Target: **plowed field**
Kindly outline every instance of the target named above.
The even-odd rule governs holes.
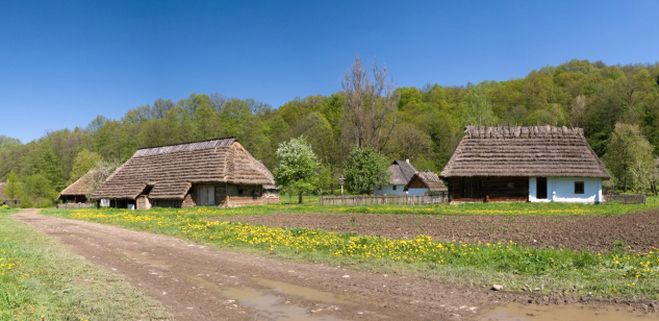
[[[278,214],[213,218],[214,219],[282,227],[296,227],[327,230],[332,231],[384,236],[394,238],[412,238],[420,234],[429,235],[437,240],[471,242],[483,242],[512,241],[522,244],[541,247],[551,247],[570,248],[580,250],[603,251],[609,250],[616,244],[622,244],[629,249],[636,251],[645,251],[659,247],[659,209],[651,211],[613,216],[588,215],[568,216],[518,216],[508,215],[504,216],[452,215],[431,216],[426,215],[362,214]]]

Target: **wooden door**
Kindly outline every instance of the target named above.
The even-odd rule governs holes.
[[[536,198],[539,199],[547,199],[547,178],[545,177],[537,177],[536,180]]]
[[[215,205],[215,186],[211,185],[198,185],[196,189],[196,203],[200,206],[204,206]]]

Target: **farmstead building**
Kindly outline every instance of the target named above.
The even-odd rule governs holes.
[[[373,191],[373,194],[378,195],[386,195],[390,196],[401,195],[406,195],[407,185],[411,180],[412,178],[417,172],[416,168],[410,163],[409,159],[405,160],[395,160],[388,168],[389,180],[388,184],[379,187]]]
[[[234,138],[226,138],[199,142],[140,149],[124,164],[118,168],[91,197],[100,201],[101,206],[146,209],[153,207],[233,206],[260,204],[278,201],[273,175],[261,162],[257,160]]]
[[[407,185],[406,187],[408,192],[408,195],[413,196],[417,196],[430,195],[432,196],[447,192],[447,188],[444,183],[439,177],[436,173],[429,171],[422,171],[415,174]]]
[[[89,201],[88,197],[94,192],[98,186],[98,182],[102,182],[106,179],[107,175],[96,169],[92,169],[60,192],[58,199],[61,203],[68,204],[75,204],[86,203]]]
[[[449,196],[452,201],[514,201],[596,203],[604,201],[602,193],[602,181],[610,177],[603,164],[588,144],[581,128],[574,128],[547,126],[517,127],[479,127],[467,126],[463,139],[440,175],[448,182]]]

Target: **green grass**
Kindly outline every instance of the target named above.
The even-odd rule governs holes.
[[[201,207],[186,209],[152,209],[156,212],[175,212],[179,214],[187,214],[213,216],[234,215],[255,215],[279,213],[325,213],[348,214],[357,213],[380,214],[409,214],[432,215],[574,215],[618,215],[645,210],[659,208],[659,197],[648,197],[646,204],[633,204],[607,203],[595,205],[589,204],[543,203],[523,203],[519,202],[503,203],[475,203],[453,204],[423,205],[418,206],[398,205],[341,206],[322,206],[318,204],[317,199],[312,198],[302,205],[287,203],[287,197],[282,197],[282,203],[266,205],[232,208]]]
[[[205,220],[221,211],[215,209],[200,208],[191,210],[170,210],[160,209],[152,211],[100,210],[91,209],[67,211],[63,210],[48,210],[47,214],[108,224],[174,236],[220,247],[228,247],[309,261],[345,264],[371,269],[412,271],[426,276],[446,278],[461,283],[468,283],[487,286],[493,283],[503,283],[510,290],[522,290],[526,288],[539,288],[549,292],[566,291],[570,293],[633,298],[659,299],[659,253],[652,251],[648,253],[626,253],[622,249],[609,253],[596,253],[559,249],[540,249],[508,243],[498,244],[469,244],[436,242],[426,237],[420,237],[414,240],[401,240],[297,228],[281,228]]]
[[[146,297],[120,277],[100,269],[80,257],[70,253],[47,237],[33,230],[24,224],[13,220],[8,217],[12,210],[0,209],[0,320],[154,320],[171,319],[171,315],[155,301]]]

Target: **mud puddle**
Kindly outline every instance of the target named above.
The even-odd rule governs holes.
[[[256,316],[269,320],[284,321],[343,321],[330,313],[339,310],[338,304],[350,304],[348,300],[332,293],[320,291],[311,288],[299,286],[283,282],[261,278],[253,278],[254,283],[263,288],[249,287],[237,287],[227,288],[222,291],[223,296],[237,301],[240,305],[254,310]],[[302,304],[293,303],[289,299],[308,301],[312,307],[306,307]]]
[[[283,282],[261,278],[254,278],[254,281],[261,286],[271,289],[279,293],[289,296],[296,296],[312,302],[319,302],[327,304],[350,304],[350,301],[336,294],[317,290],[310,288]]]
[[[640,312],[629,312],[619,307],[607,306],[593,306],[575,305],[553,306],[536,306],[513,304],[496,307],[491,310],[484,313],[478,321],[628,321],[655,321],[659,320],[659,314],[644,314]]]

